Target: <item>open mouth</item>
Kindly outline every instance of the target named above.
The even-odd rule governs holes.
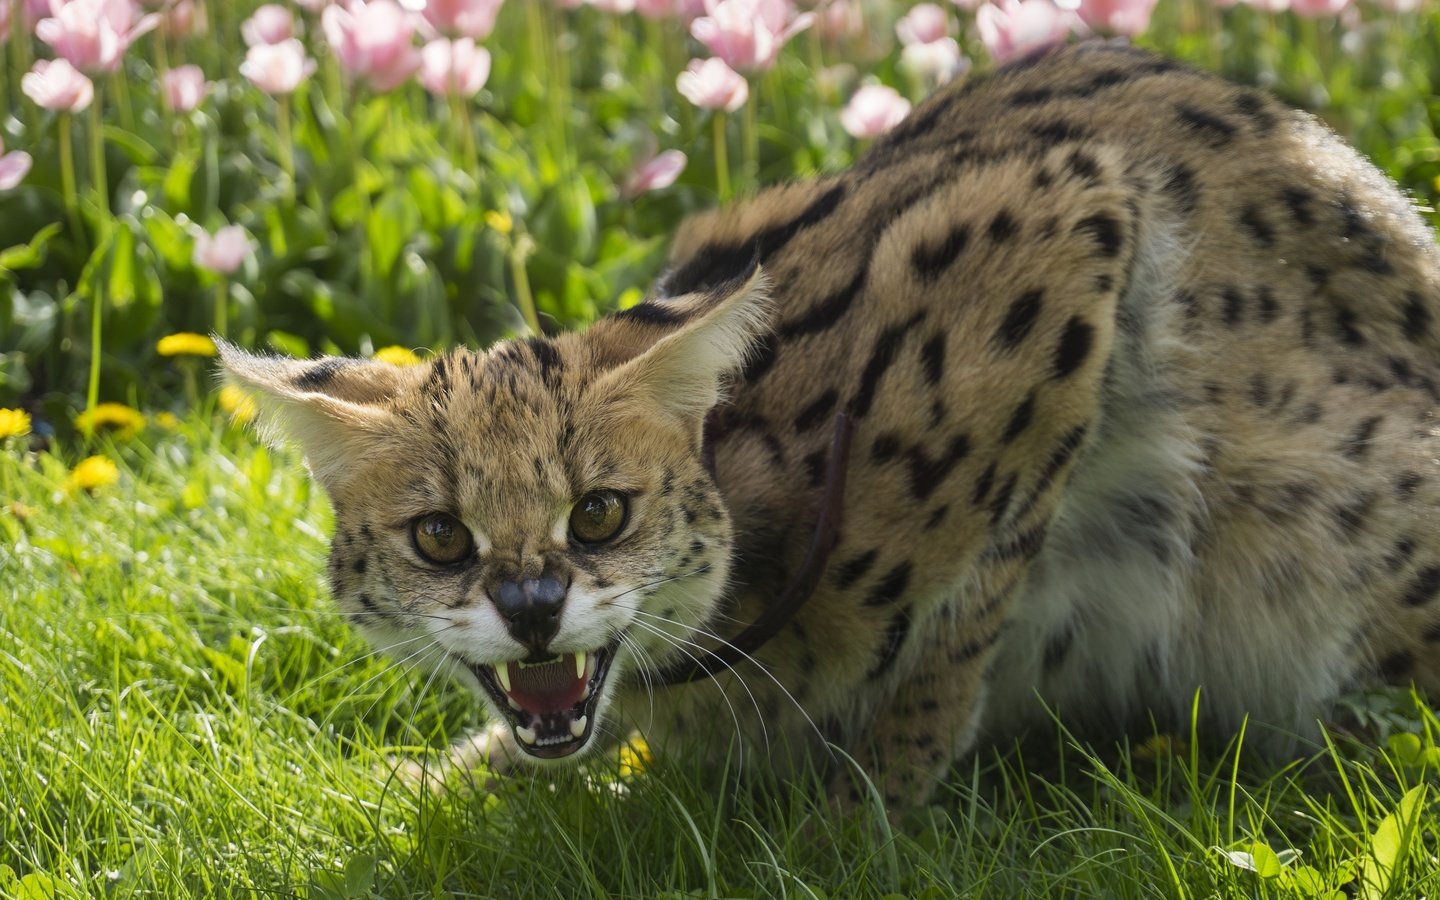
[[[519,744],[531,756],[544,759],[556,759],[568,756],[586,745],[595,724],[595,710],[614,655],[614,645],[586,652],[561,654],[542,661],[511,661],[493,665],[473,664],[469,667],[507,716]]]

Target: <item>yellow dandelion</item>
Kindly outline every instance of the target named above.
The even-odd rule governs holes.
[[[402,346],[386,346],[375,351],[372,357],[376,360],[398,366],[408,366],[417,365],[423,360],[411,350]]]
[[[174,430],[179,428],[181,423],[178,417],[172,413],[167,411],[162,411],[152,415],[152,419],[155,424],[160,427],[167,430]]]
[[[114,462],[103,456],[96,455],[87,458],[76,465],[67,478],[65,486],[67,490],[72,492],[82,490],[91,491],[114,484],[119,480],[119,471]]]
[[[218,402],[221,409],[230,415],[232,421],[238,424],[247,423],[254,419],[257,409],[254,399],[250,394],[232,385],[224,385],[218,393]]]
[[[647,743],[642,736],[634,734],[621,746],[619,754],[619,774],[621,778],[631,778],[641,773],[653,763],[653,756]]]
[[[84,411],[75,418],[75,425],[80,432],[88,436],[103,430],[110,430],[117,438],[126,439],[134,436],[145,425],[145,416],[137,410],[120,403],[106,402]]]
[[[0,408],[0,440],[11,437],[16,437],[28,434],[31,430],[31,418],[26,411],[19,409]]]
[[[213,340],[208,336],[189,332],[181,332],[167,335],[159,339],[155,348],[160,355],[169,357],[183,356],[213,357],[217,355],[217,349]]]
[[[484,222],[492,229],[502,234],[509,235],[513,230],[513,220],[509,213],[492,209],[484,214]]]

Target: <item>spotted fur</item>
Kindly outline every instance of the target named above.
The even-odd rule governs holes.
[[[581,333],[453,352],[414,369],[339,360],[281,362],[226,352],[232,376],[267,396],[273,422],[299,441],[338,511],[331,575],[341,607],[381,644],[424,638],[431,660],[487,663],[521,657],[484,591],[488,571],[560,565],[573,575],[554,652],[589,649],[624,634],[606,713],[609,732],[637,724],[657,743],[720,754],[739,748],[769,766],[825,757],[827,740],[861,762],[893,804],[915,803],[978,738],[1007,739],[1051,709],[1104,732],[1146,715],[1184,722],[1196,693],[1206,720],[1232,729],[1248,714],[1283,735],[1308,726],[1342,690],[1379,682],[1415,685],[1440,696],[1440,540],[1430,518],[1437,500],[1440,262],[1433,235],[1397,189],[1312,118],[1245,89],[1124,46],[1094,43],[1038,55],[934,96],[844,173],[776,187],[683,225],[670,266],[650,299]],[[843,410],[856,424],[840,539],[810,603],[750,662],[712,682],[647,690],[652,674],[752,622],[800,564],[816,516],[833,418]],[[576,551],[557,524],[578,495],[599,485],[632,491],[636,505],[623,538],[603,550]],[[477,534],[476,558],[453,572],[428,571],[407,545],[406,522],[434,509],[454,513]],[[472,749],[520,759],[513,736],[497,728]]]

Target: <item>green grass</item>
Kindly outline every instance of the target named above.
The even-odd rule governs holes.
[[[122,461],[120,482],[90,494],[65,489],[67,469],[57,458],[0,451],[0,703],[0,896],[705,896],[1326,896],[1345,885],[1362,896],[1418,897],[1440,893],[1437,718],[1413,697],[1356,697],[1349,705],[1357,724],[1303,758],[1259,763],[1218,735],[1159,753],[1070,747],[1058,732],[1002,754],[987,748],[953,772],[933,804],[891,830],[875,809],[846,819],[824,811],[815,779],[772,785],[763,773],[703,772],[663,756],[639,776],[620,778],[613,758],[552,781],[509,780],[492,796],[465,790],[441,796],[416,793],[391,777],[389,761],[442,746],[480,721],[476,703],[457,685],[430,682],[372,654],[335,614],[321,585],[329,509],[293,459],[276,456],[203,417],[109,450]],[[1214,848],[1250,852],[1259,873],[1235,865]],[[1272,850],[1302,852],[1282,870]]]

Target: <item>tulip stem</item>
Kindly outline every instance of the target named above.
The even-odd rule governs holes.
[[[227,335],[229,293],[227,280],[221,278],[217,283],[214,290],[214,326],[216,333],[223,337]]]
[[[527,258],[535,249],[534,241],[528,234],[518,233],[511,244],[510,260],[517,301],[523,317],[532,334],[537,337],[543,336],[536,306],[528,277],[528,272],[526,266]]]
[[[758,183],[759,151],[758,130],[756,120],[756,112],[757,98],[753,95],[746,101],[742,123],[742,135],[745,158],[744,163],[744,172],[747,185],[752,188]]]
[[[726,139],[726,116],[724,112],[717,109],[712,119],[717,191],[722,202],[729,200],[731,193],[728,158]]]
[[[287,177],[287,196],[293,201],[297,194],[293,141],[290,118],[291,114],[290,99],[289,94],[277,94],[277,129],[279,148],[280,164]]]
[[[106,170],[105,149],[101,106],[98,95],[90,107],[89,125],[91,178],[96,197],[97,209],[97,232],[101,237],[99,243],[103,243],[103,237],[108,231],[110,215],[110,200]]]
[[[88,255],[87,236],[80,214],[78,195],[76,184],[72,131],[72,114],[63,111],[58,118],[58,130],[60,157],[60,173],[64,203],[75,243],[81,250],[83,254]]]

